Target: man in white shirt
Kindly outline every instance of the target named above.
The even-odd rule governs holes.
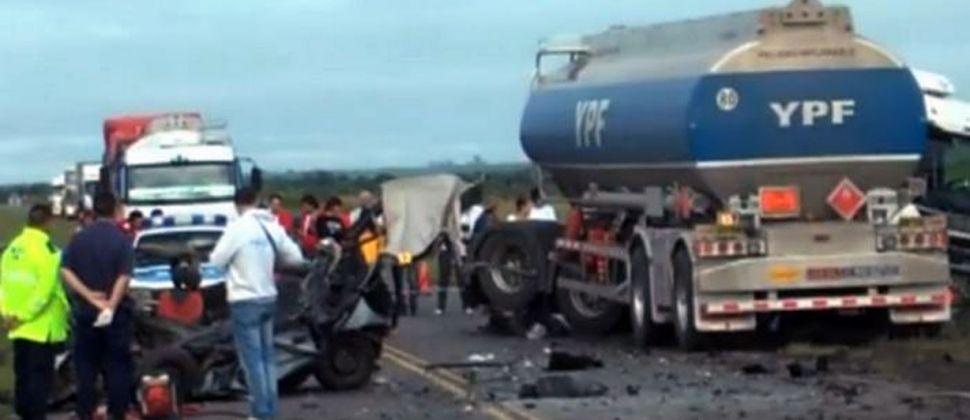
[[[275,358],[273,344],[273,326],[275,317],[277,292],[275,284],[274,271],[276,264],[298,265],[303,262],[301,250],[290,238],[269,211],[256,208],[257,193],[249,188],[240,190],[236,195],[235,201],[240,217],[229,224],[210,256],[210,263],[228,269],[227,282],[227,298],[230,304],[232,328],[239,359],[245,373],[249,391],[251,416],[260,419],[271,419],[276,416],[278,404]]]

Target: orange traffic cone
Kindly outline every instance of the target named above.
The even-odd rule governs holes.
[[[417,271],[419,291],[422,295],[429,295],[431,292],[431,287],[430,270],[428,265],[426,261],[422,261],[418,263]]]

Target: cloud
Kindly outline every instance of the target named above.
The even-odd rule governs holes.
[[[0,181],[45,180],[71,162],[101,156],[101,122],[104,116],[129,112],[190,109],[228,120],[239,150],[269,168],[346,168],[392,165],[422,165],[432,160],[464,161],[476,153],[491,161],[524,159],[518,140],[518,121],[528,90],[534,52],[539,40],[553,35],[590,33],[615,24],[635,25],[785,4],[788,0],[606,2],[590,0],[503,0],[481,1],[427,0],[305,0],[278,2],[202,1],[8,0],[0,3],[0,57],[0,152],[4,155]],[[949,74],[961,89],[970,90],[966,69],[970,55],[963,24],[970,16],[964,0],[932,0],[888,6],[884,0],[858,0],[851,3],[859,31],[898,52],[916,65]]]

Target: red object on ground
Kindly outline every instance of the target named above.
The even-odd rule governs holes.
[[[159,296],[156,314],[160,317],[174,321],[189,326],[197,324],[203,315],[204,305],[204,301],[201,292],[197,291],[190,291],[178,292],[182,296],[177,296],[171,291],[162,291]]]
[[[418,263],[417,272],[417,277],[420,294],[426,295],[431,293],[431,286],[430,271],[429,266],[426,261],[422,261]]]
[[[173,397],[170,385],[167,383],[162,384],[161,383],[149,385],[143,390],[143,411],[142,416],[152,418],[169,418],[174,415],[177,410]]]

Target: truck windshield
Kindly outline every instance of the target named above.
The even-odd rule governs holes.
[[[944,166],[945,184],[949,189],[970,190],[970,145],[958,143],[949,148],[946,153]]]
[[[235,191],[234,180],[234,166],[230,163],[206,163],[204,164],[185,164],[187,165],[129,167],[128,176],[128,201],[133,203],[219,199],[231,199]]]
[[[156,255],[146,249],[164,249],[181,250],[187,247],[192,250],[201,262],[207,262],[209,256],[223,232],[219,230],[208,230],[206,231],[194,231],[172,232],[142,235],[138,240],[135,250],[135,267],[144,267],[158,265],[166,265],[170,263],[170,255]]]

